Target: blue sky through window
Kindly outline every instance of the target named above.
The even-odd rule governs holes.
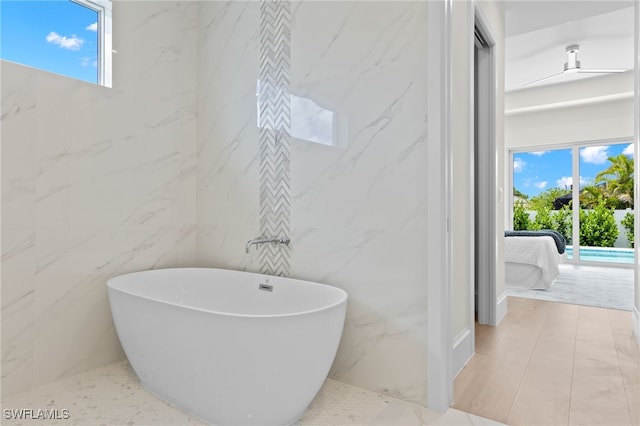
[[[33,1],[29,0],[1,0],[0,5],[0,57],[3,59],[94,83],[98,83],[97,53],[98,49],[97,26],[98,12],[68,0]]]
[[[572,149],[558,149],[554,150],[519,153],[513,153],[513,179],[515,188],[530,196],[534,196],[550,188],[570,189],[572,182]],[[609,167],[608,157],[613,157],[622,154],[633,156],[633,146],[630,142],[612,145],[580,147],[580,187],[594,183],[595,176],[601,171]]]

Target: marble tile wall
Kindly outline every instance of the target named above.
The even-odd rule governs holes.
[[[426,164],[427,103],[426,2],[293,2],[291,94],[310,100],[334,114],[332,146],[294,138],[292,157],[292,265],[293,275],[342,287],[351,295],[343,341],[331,374],[334,378],[394,397],[423,404],[426,400],[427,312],[426,230],[428,191]],[[291,127],[297,127],[294,115]]]
[[[105,289],[106,278],[123,272],[161,267],[194,265],[260,271],[259,252],[244,253],[245,241],[260,235],[260,157],[256,94],[260,52],[260,2],[114,2],[114,89],[105,89],[12,64],[2,63],[2,375],[3,391],[9,394],[122,358],[112,323]],[[426,207],[428,200],[426,165],[426,2],[291,2],[291,224],[290,275],[338,286],[350,292],[350,302],[345,332],[331,376],[335,379],[423,405],[426,399]]]
[[[196,236],[196,80],[197,4],[189,2],[113,2],[114,48],[113,90],[11,63],[2,61],[2,391],[4,396],[123,358],[112,322],[105,281],[116,274],[145,269],[195,264]]]
[[[259,2],[228,1],[224,2],[203,2],[199,4],[198,23],[199,30],[198,49],[198,91],[197,200],[198,229],[197,248],[198,264],[202,265],[259,272],[260,268],[258,250],[252,249],[249,255],[245,255],[245,241],[260,236],[259,193],[259,132],[257,124],[257,81],[259,65],[260,15]]]
[[[427,318],[426,301],[426,210],[428,190],[426,171],[426,2],[291,2],[291,135],[291,276],[343,287],[351,294],[343,339],[330,377],[377,392],[422,404],[426,401]],[[261,269],[257,252],[244,253],[244,242],[259,235],[259,152],[256,119],[256,84],[259,53],[259,2],[203,2],[199,10],[198,98],[198,227],[197,252],[198,264],[255,271]]]

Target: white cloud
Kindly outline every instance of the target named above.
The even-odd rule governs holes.
[[[633,156],[634,154],[634,148],[633,144],[630,144],[626,146],[622,153],[623,154],[629,156]]]
[[[97,32],[97,22],[94,22],[86,27],[85,29],[89,31]]]
[[[567,189],[571,188],[572,184],[572,177],[562,177],[556,181],[556,183],[558,187],[563,189]],[[585,178],[581,176],[579,177],[580,181],[580,185],[582,186],[586,185],[591,184],[591,179]]]
[[[91,65],[94,67],[97,67],[97,61],[94,57],[93,59],[90,57],[82,57],[81,60],[81,65],[84,67]]]
[[[70,36],[71,37],[61,36],[52,30],[46,37],[47,42],[68,50],[76,51],[80,49],[84,42],[84,40],[74,35]]]
[[[558,187],[563,188],[570,188],[572,184],[572,177],[563,177],[556,181]]]
[[[533,185],[540,189],[544,189],[547,185],[548,182],[546,181],[540,181],[542,182],[537,182]]]
[[[607,161],[608,155],[608,146],[594,146],[592,147],[588,147],[581,149],[580,154],[583,161],[587,163],[598,164],[603,164]]]
[[[530,152],[530,154],[538,156],[541,156],[547,153],[549,151],[536,151],[534,152]]]
[[[513,168],[514,172],[518,173],[523,171],[526,164],[526,162],[519,158],[515,158],[513,162]]]

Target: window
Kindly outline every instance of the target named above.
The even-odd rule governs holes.
[[[634,207],[634,147],[630,140],[601,141],[567,144],[567,148],[554,147],[545,150],[525,151],[512,151],[511,179],[513,184],[512,208],[513,228],[521,230],[551,229],[563,234],[568,243],[566,255],[573,263],[596,262],[620,265],[634,263],[633,211]]]
[[[291,137],[300,140],[330,146],[342,146],[346,144],[347,136],[347,123],[344,114],[340,114],[336,111],[330,110],[320,105],[310,98],[297,96],[291,93],[289,94],[290,108],[290,127],[289,131]],[[263,123],[260,116],[260,92],[262,83],[258,79],[256,92],[257,100],[256,106],[257,112],[257,124],[259,128],[270,125],[267,123]]]
[[[36,1],[4,0],[0,3],[0,58],[6,60],[37,68],[100,85],[111,87],[111,0]]]

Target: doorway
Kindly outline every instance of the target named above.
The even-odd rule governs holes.
[[[428,157],[429,176],[440,183],[430,190],[436,202],[430,204],[429,213],[435,220],[429,220],[428,264],[429,268],[428,286],[429,290],[428,304],[429,310],[428,333],[429,350],[428,365],[437,367],[429,368],[427,406],[445,411],[453,398],[451,369],[452,363],[451,332],[451,254],[449,250],[451,243],[449,204],[452,197],[450,179],[452,171],[449,167],[450,155],[450,133],[454,119],[451,107],[451,87],[460,79],[453,74],[451,36],[452,32],[462,30],[472,32],[474,24],[473,12],[469,13],[470,17],[462,27],[453,18],[453,0],[444,0],[436,2],[428,2],[429,53],[430,61],[428,78],[429,90],[429,140],[434,141],[428,148]],[[636,24],[636,47],[634,58],[638,57],[640,9],[636,2],[634,12]],[[640,313],[635,309],[633,324],[636,336],[640,333]],[[639,116],[636,112],[634,144],[637,152],[639,141]],[[497,181],[501,182],[504,174],[501,150],[496,159],[500,174]],[[491,18],[500,32],[499,13],[492,13]],[[473,60],[473,39],[470,35],[469,58]],[[507,209],[501,205],[495,213],[501,218]],[[637,112],[640,105],[640,98],[636,89],[635,102]],[[640,87],[640,81],[637,71],[634,77],[636,87]],[[503,196],[496,187],[495,199],[501,200]],[[640,295],[635,290],[636,306],[640,303]],[[640,223],[636,220],[636,235],[640,234]],[[473,303],[473,285],[470,285],[470,297]],[[490,1],[481,7],[491,10]],[[635,168],[638,175],[640,168],[636,161]],[[638,273],[634,289],[638,289]],[[502,47],[497,55],[502,59]],[[634,270],[638,269],[637,261]]]

